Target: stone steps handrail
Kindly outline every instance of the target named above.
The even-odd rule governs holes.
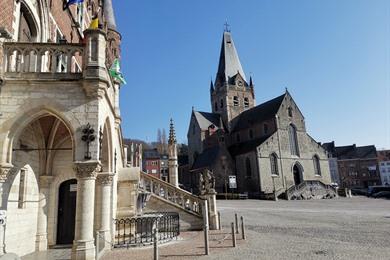
[[[84,44],[68,43],[34,43],[12,42],[3,42],[3,49],[4,56],[3,65],[3,71],[6,73],[22,73],[26,72],[45,73],[81,73],[82,67],[82,62],[84,51]]]
[[[183,209],[199,216],[203,215],[201,211],[203,200],[197,196],[196,196],[191,193],[181,189],[156,177],[152,176],[149,174],[142,172],[140,174],[140,188],[146,191],[151,192],[151,194],[162,198],[171,202]]]

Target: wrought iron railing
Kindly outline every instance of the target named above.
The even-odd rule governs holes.
[[[171,184],[161,180],[146,173],[141,172],[140,177],[140,189],[144,190],[151,193],[153,195],[170,202],[179,207],[187,211],[200,217],[202,217],[202,211],[201,211],[203,200],[197,196],[182,189],[178,188]]]
[[[168,241],[179,236],[180,230],[179,214],[175,212],[154,212],[152,213],[145,213],[141,216],[133,217],[132,218],[116,219],[114,221],[116,227],[116,231],[114,243],[114,247],[122,247],[139,246],[151,244],[153,241],[153,234],[156,229],[158,232],[158,238],[160,242]]]

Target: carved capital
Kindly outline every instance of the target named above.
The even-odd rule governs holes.
[[[0,183],[4,183],[12,177],[16,172],[16,168],[11,165],[0,165]]]
[[[43,188],[49,188],[49,186],[50,186],[52,182],[54,177],[53,176],[43,175],[41,176],[40,177],[40,187]]]
[[[96,161],[88,161],[84,162],[75,162],[74,169],[76,173],[76,177],[79,179],[95,179],[97,175],[97,172],[100,172],[101,168],[101,166],[100,162]]]
[[[111,185],[112,183],[114,174],[112,173],[99,173],[97,176],[97,181],[99,185]]]

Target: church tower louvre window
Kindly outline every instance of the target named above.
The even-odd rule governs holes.
[[[249,100],[249,98],[245,97],[244,100],[244,106],[245,108],[249,108],[249,103],[250,105]]]
[[[239,106],[239,98],[236,96],[234,96],[233,99],[233,105],[235,106]]]

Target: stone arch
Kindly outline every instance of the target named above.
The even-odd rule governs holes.
[[[48,244],[51,245],[55,245],[56,243],[57,235],[57,231],[58,215],[57,215],[59,195],[59,188],[61,184],[62,183],[68,180],[75,179],[76,179],[76,176],[74,171],[70,172],[67,171],[59,174],[55,176],[50,186],[49,195],[49,204],[50,206],[48,212],[48,229],[47,227],[48,233]]]
[[[293,177],[295,185],[297,185],[303,182],[304,180],[304,169],[302,165],[297,161],[292,165],[291,170]]]
[[[101,151],[102,154],[101,154],[100,158],[102,163],[103,171],[112,172],[113,170],[113,152],[112,131],[112,126],[108,116],[107,117],[102,128],[103,140]]]
[[[0,163],[12,163],[12,151],[14,140],[18,138],[21,133],[25,128],[27,126],[35,120],[45,115],[50,114],[61,120],[67,128],[71,136],[72,141],[73,159],[75,156],[77,145],[75,141],[76,139],[76,133],[81,127],[80,123],[71,111],[67,111],[67,109],[61,105],[53,101],[45,99],[37,99],[29,102],[19,108],[18,113],[6,121],[2,125],[2,130],[0,133],[0,137],[4,136],[0,142],[0,150],[1,152]],[[58,112],[63,111],[65,112]]]

